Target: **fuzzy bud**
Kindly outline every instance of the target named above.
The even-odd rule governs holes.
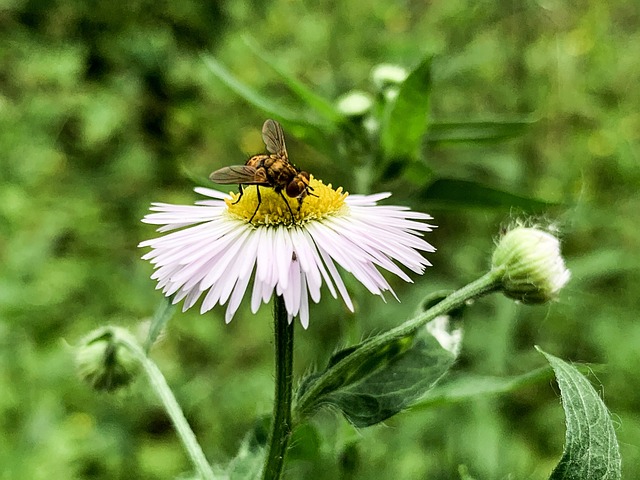
[[[140,368],[139,362],[129,348],[123,344],[128,343],[137,343],[134,337],[124,329],[116,327],[102,327],[92,332],[84,338],[80,345],[76,350],[76,364],[80,377],[94,389],[102,391],[113,392],[128,385],[135,379]]]
[[[504,269],[504,274],[502,280],[502,289],[505,295],[526,304],[541,304],[555,299],[558,293],[570,279],[570,272],[566,267],[560,252],[560,242],[556,237],[547,232],[535,228],[517,227],[504,235],[500,240],[493,254],[492,261],[492,269]]]

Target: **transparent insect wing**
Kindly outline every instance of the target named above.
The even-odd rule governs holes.
[[[257,175],[257,169],[254,167],[246,165],[236,165],[227,167],[217,170],[210,174],[209,179],[214,182],[220,184],[258,184],[265,183],[261,175]]]
[[[264,122],[262,130],[262,137],[268,151],[273,154],[277,154],[283,156],[286,160],[287,154],[283,130],[281,126],[276,120],[269,119]]]

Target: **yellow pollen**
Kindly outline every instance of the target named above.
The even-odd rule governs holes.
[[[344,201],[348,194],[340,187],[334,191],[331,184],[326,185],[312,176],[310,177],[308,194],[302,199],[301,206],[298,199],[288,197],[283,190],[281,195],[270,186],[259,186],[261,201],[258,207],[257,187],[253,185],[243,187],[243,193],[241,197],[239,193],[231,192],[232,198],[225,200],[230,214],[248,222],[253,217],[252,224],[258,226],[264,225],[268,226],[273,225],[299,225],[312,220],[318,220],[343,211],[348,208]],[[290,212],[285,200],[291,208]]]

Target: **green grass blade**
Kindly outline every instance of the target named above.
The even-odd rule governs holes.
[[[488,121],[466,122],[431,122],[426,139],[428,143],[433,145],[459,143],[497,142],[513,138],[523,134],[530,126],[537,122],[534,120],[518,120],[514,121]]]
[[[238,79],[225,67],[216,59],[212,56],[203,54],[202,58],[212,73],[238,95],[248,102],[261,110],[271,117],[286,122],[303,125],[308,123],[294,112],[262,95]]]
[[[172,304],[172,297],[164,297],[154,314],[149,327],[149,331],[145,342],[144,349],[145,353],[148,354],[151,348],[161,333],[164,328],[175,312],[176,306]]]
[[[432,183],[420,191],[419,196],[421,200],[439,208],[468,208],[472,207],[481,208],[517,208],[527,211],[533,211],[545,209],[559,204],[557,203],[523,196],[504,191],[475,182],[464,180],[441,178]]]
[[[251,36],[244,35],[243,40],[256,56],[260,59],[280,77],[293,93],[309,107],[322,117],[334,124],[338,124],[344,122],[344,117],[332,102],[317,94],[304,84],[278,66],[277,61],[266,53]]]

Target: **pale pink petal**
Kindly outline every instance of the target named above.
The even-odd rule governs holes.
[[[251,311],[256,312],[262,303],[268,303],[274,293],[283,297],[290,321],[297,316],[305,329],[309,324],[309,298],[318,303],[323,283],[335,299],[339,295],[352,312],[354,307],[337,266],[351,274],[372,293],[383,297],[384,291],[396,296],[381,270],[385,270],[408,282],[412,281],[404,269],[420,274],[431,264],[421,253],[436,250],[421,237],[435,227],[425,222],[432,219],[428,214],[410,211],[407,207],[380,205],[376,203],[389,197],[390,193],[347,196],[343,208],[321,219],[316,219],[294,226],[254,226],[229,214],[225,200],[233,197],[229,194],[198,186],[195,191],[207,198],[189,206],[154,203],[142,222],[157,225],[160,233],[171,232],[157,238],[141,242],[138,246],[152,249],[142,257],[155,265],[152,277],[165,295],[172,296],[173,303],[183,302],[183,310],[190,308],[204,295],[200,309],[203,313],[218,305],[228,304],[225,314],[225,322],[231,321],[247,291],[251,289]]]

